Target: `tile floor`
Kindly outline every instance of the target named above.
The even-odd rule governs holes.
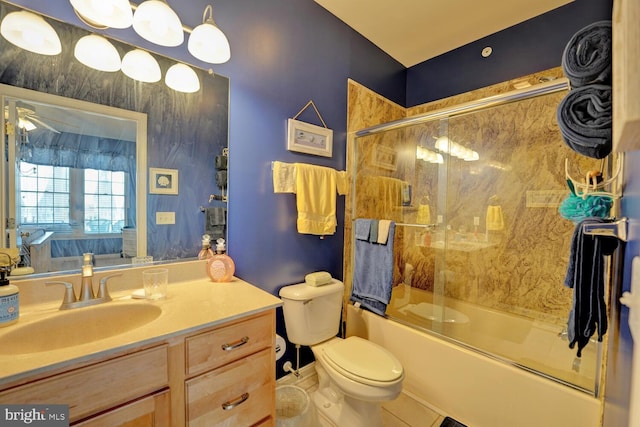
[[[434,411],[417,400],[408,393],[403,392],[395,401],[388,402],[383,405],[382,417],[383,427],[439,427],[444,419],[444,416]],[[282,378],[277,381],[277,385],[295,385],[311,393],[317,388],[317,376],[312,364],[301,369],[301,376],[298,378],[291,374]]]

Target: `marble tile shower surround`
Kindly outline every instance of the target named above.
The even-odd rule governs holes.
[[[597,161],[576,154],[563,143],[556,123],[555,112],[564,92],[517,102],[452,118],[448,122],[449,138],[469,146],[482,156],[479,162],[449,161],[445,196],[437,194],[439,174],[437,165],[415,160],[416,143],[432,149],[441,125],[436,121],[360,138],[355,152],[354,134],[359,129],[514,90],[513,82],[525,80],[535,84],[545,79],[563,76],[560,67],[405,110],[354,82],[349,83],[347,160],[350,171],[356,170],[355,191],[346,201],[344,274],[346,287],[345,300],[350,296],[352,203],[356,203],[356,217],[384,218],[406,223],[416,223],[418,203],[429,203],[432,222],[435,222],[437,202],[446,203],[445,222],[452,227],[447,237],[451,245],[444,256],[446,272],[434,278],[436,256],[442,256],[443,250],[427,246],[416,246],[415,228],[397,228],[395,261],[394,286],[403,282],[406,263],[414,266],[411,286],[432,291],[436,280],[445,280],[445,296],[562,325],[565,321],[571,304],[572,291],[562,286],[574,224],[558,215],[557,207],[527,207],[527,191],[539,196],[549,190],[568,194],[563,161],[568,158],[575,175],[601,166]],[[412,206],[392,209],[380,202],[381,190],[372,176],[400,179],[412,185]],[[485,241],[485,221],[489,198],[498,195],[505,222],[505,228],[488,236],[491,246],[469,251],[473,243]],[[396,168],[382,168],[374,162],[374,150],[380,146],[391,148],[396,152]],[[479,217],[478,235],[474,235],[474,217]],[[491,160],[494,167],[489,167],[485,160]]]

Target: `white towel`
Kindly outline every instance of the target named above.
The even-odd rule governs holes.
[[[317,271],[319,272],[310,273],[305,276],[305,283],[310,286],[319,286],[327,284],[331,282],[332,278],[331,274],[325,271]]]
[[[295,164],[284,163],[275,160],[272,167],[273,177],[274,193],[296,193],[296,168]]]
[[[390,220],[379,220],[378,223],[378,230],[377,243],[382,244],[386,244],[388,239],[389,229],[391,222]]]

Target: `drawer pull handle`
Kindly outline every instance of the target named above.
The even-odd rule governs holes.
[[[230,410],[246,401],[249,397],[249,393],[245,393],[233,401],[229,401],[222,404],[222,409],[226,411],[226,410]]]
[[[245,336],[235,343],[229,344],[224,344],[221,346],[222,350],[226,351],[230,351],[235,349],[244,345],[249,342],[249,337]]]

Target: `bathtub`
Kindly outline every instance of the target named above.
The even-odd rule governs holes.
[[[394,288],[391,301],[386,312],[389,318],[411,327],[416,327],[442,335],[454,342],[459,343],[545,376],[552,378],[583,391],[597,395],[596,388],[600,373],[600,349],[602,344],[593,339],[583,350],[581,359],[576,357],[576,349],[569,349],[566,331],[566,319],[542,320],[539,314],[534,317],[505,312],[452,298],[444,298],[430,292],[401,285]]]
[[[405,370],[404,390],[425,403],[441,414],[451,416],[470,427],[599,427],[601,423],[601,401],[592,395],[458,345],[449,342],[439,337],[349,305],[346,311],[347,335],[357,335],[368,339],[391,351],[402,363]],[[463,326],[454,323],[443,323],[446,327]]]

